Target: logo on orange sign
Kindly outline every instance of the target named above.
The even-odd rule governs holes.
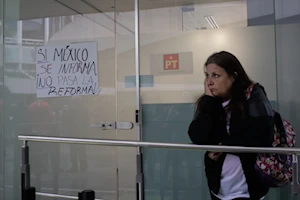
[[[164,70],[175,70],[179,69],[179,55],[177,54],[167,54],[169,55],[164,55]]]

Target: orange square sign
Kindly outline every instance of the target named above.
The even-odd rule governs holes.
[[[167,54],[169,55],[164,55],[164,70],[178,70],[179,68],[179,55],[177,54]]]

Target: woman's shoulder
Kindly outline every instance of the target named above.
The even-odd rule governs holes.
[[[249,112],[255,115],[265,115],[272,116],[273,114],[273,110],[263,86],[258,83],[253,84],[253,88],[249,100],[248,98]]]
[[[264,87],[260,84],[258,83],[254,83],[251,87],[250,85],[251,90],[250,88],[251,92],[250,90],[249,100],[262,101],[268,101],[267,94],[265,91]]]

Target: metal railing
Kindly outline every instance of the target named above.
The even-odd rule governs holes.
[[[29,168],[28,157],[26,157],[26,148],[28,154],[28,149],[27,142],[42,142],[51,143],[74,144],[96,145],[103,146],[108,146],[129,147],[164,148],[192,150],[212,151],[223,152],[256,153],[271,153],[282,154],[293,155],[293,179],[291,185],[292,194],[298,194],[300,191],[300,186],[298,180],[298,161],[297,157],[300,153],[300,148],[272,148],[252,147],[230,146],[220,146],[202,145],[184,144],[164,143],[146,142],[123,140],[117,140],[95,139],[76,138],[58,137],[51,137],[31,136],[22,135],[18,136],[18,140],[24,141],[23,150],[24,148],[22,159],[22,166],[28,165],[27,171],[25,166],[22,172],[24,172],[26,177],[28,187],[30,185],[29,176],[30,172]],[[45,193],[37,193],[40,195],[50,195]]]
[[[70,199],[79,199],[79,197],[75,196],[64,195],[52,194],[48,193],[36,192],[37,197],[38,196],[51,197],[55,198]],[[94,199],[97,200],[103,200],[101,199]]]
[[[251,147],[229,146],[219,146],[205,145],[183,144],[167,143],[145,142],[125,140],[117,140],[95,139],[74,138],[60,137],[52,137],[30,136],[25,136],[21,135],[17,137],[20,139],[18,140],[25,141],[41,142],[54,143],[78,144],[109,146],[137,147],[158,148],[184,149],[189,149],[209,151],[231,152],[250,153],[257,153],[255,152],[264,153],[270,153],[291,154],[300,154],[300,148],[273,148]]]

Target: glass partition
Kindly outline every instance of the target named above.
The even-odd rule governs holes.
[[[71,11],[58,1],[50,4],[57,7],[58,11],[67,9],[59,16],[36,18],[42,13],[36,12],[36,15],[23,12],[28,11],[27,7],[21,7],[23,16],[14,18],[11,26],[13,30],[5,30],[10,41],[5,45],[6,55],[4,75],[8,90],[5,107],[8,119],[5,124],[7,157],[6,166],[6,184],[10,186],[7,190],[7,199],[20,199],[20,143],[17,139],[17,135],[25,135],[113,139],[136,139],[135,127],[116,129],[116,122],[134,124],[136,103],[135,88],[125,86],[124,81],[127,77],[135,76],[135,64],[126,66],[126,72],[123,71],[124,66],[121,62],[134,62],[134,56],[126,54],[129,44],[134,50],[134,32],[129,31],[134,21],[123,24],[122,20],[131,19],[134,14],[118,12],[119,4],[113,2],[106,11],[100,12],[102,8],[99,2],[76,2],[72,15],[67,15]],[[126,149],[115,147],[100,147],[81,145],[30,143],[31,184],[39,192],[76,196],[81,191],[85,189],[95,190],[97,199],[132,199],[136,196],[135,191],[135,149]],[[92,83],[95,87],[94,94],[86,95],[67,95],[67,90],[63,93],[48,91],[46,85],[65,87],[78,83],[83,85]],[[74,66],[66,65],[61,68],[65,76],[58,76],[52,75],[53,84],[51,85],[47,78],[43,79],[44,69],[48,72],[54,69],[58,65],[47,66],[47,70],[40,62],[45,57],[51,59],[55,57],[63,60],[62,65],[72,58]],[[86,45],[93,45],[93,49],[88,52],[90,56],[94,56],[96,64],[79,67],[82,61],[78,61],[78,55],[84,58],[85,52],[79,50],[86,48]],[[88,76],[73,76],[69,73],[83,69]],[[85,10],[86,14],[74,14],[75,7],[79,4],[83,5],[77,11]],[[30,19],[22,19],[26,14],[30,14]],[[11,9],[17,9],[16,5],[11,5]],[[93,77],[89,76],[91,71],[95,73]],[[37,197],[37,199],[46,199],[46,197]],[[43,94],[39,91],[44,87]],[[53,97],[52,93],[60,94]],[[54,53],[50,55],[51,47]],[[84,93],[83,89],[80,93]]]
[[[141,57],[141,77],[152,77],[154,84],[141,86],[141,101],[143,113],[143,124],[142,129],[143,141],[182,143],[191,143],[187,133],[188,127],[194,113],[194,104],[204,91],[204,78],[203,67],[206,60],[212,53],[223,50],[231,52],[238,57],[251,79],[263,85],[275,110],[278,102],[277,94],[276,57],[274,7],[273,1],[250,1],[240,0],[238,1],[204,1],[189,5],[178,5],[176,1],[166,7],[144,9],[142,2],[140,7]],[[165,149],[144,149],[144,159],[146,200],[155,198],[166,199],[196,199],[200,197],[204,199],[210,199],[204,173],[203,154],[195,151],[181,151]],[[267,199],[279,199],[280,190],[270,190]]]
[[[297,90],[297,85],[299,85],[300,81],[298,77],[299,71],[298,63],[300,62],[299,56],[300,50],[300,45],[299,41],[298,36],[300,32],[300,12],[297,8],[300,6],[299,1],[293,1],[289,2],[285,1],[275,0],[275,4],[276,34],[275,42],[276,46],[276,60],[278,100],[278,106],[279,110],[284,118],[292,123],[294,128],[295,128],[296,132],[300,130],[299,122],[300,118],[299,113],[300,106],[299,95],[300,93],[298,88]],[[281,198],[283,198],[290,193],[290,190],[286,189],[281,192]],[[299,138],[297,138],[297,147],[299,147]]]
[[[1,71],[1,76],[3,87],[2,89],[3,93],[3,114],[2,112],[3,120],[3,129],[2,136],[4,148],[4,181],[5,185],[4,189],[4,199],[17,199],[19,198],[20,172],[19,168],[20,148],[20,143],[15,136],[17,136],[15,127],[15,123],[18,118],[17,112],[20,107],[16,106],[16,102],[18,101],[20,96],[14,96],[8,82],[11,80],[9,75],[19,68],[19,62],[11,62],[19,59],[21,55],[20,43],[18,31],[20,28],[20,24],[18,23],[19,17],[19,0],[13,0],[11,1],[3,1],[3,19],[3,32],[2,36],[4,46],[2,54],[3,62],[4,66]],[[16,83],[14,86],[17,90],[20,84]],[[11,49],[12,43],[14,47],[14,50]]]
[[[4,191],[4,184],[5,178],[4,180],[5,164],[5,158],[4,154],[5,150],[4,143],[5,145],[4,138],[4,128],[3,123],[4,125],[4,120],[3,115],[4,117],[3,100],[4,94],[3,67],[4,62],[3,55],[4,44],[3,41],[3,32],[4,28],[3,23],[3,18],[4,12],[3,14],[4,9],[3,8],[4,2],[1,0],[0,1],[0,75],[1,73],[0,80],[1,85],[0,94],[0,120],[0,163],[1,161],[0,168],[0,198],[3,199],[4,199],[5,196]]]
[[[142,114],[142,140],[154,142],[191,143],[187,135],[188,126],[193,117],[195,100],[204,92],[203,65],[207,57],[217,51],[225,50],[233,53],[239,58],[250,77],[264,86],[273,107],[298,130],[298,84],[297,71],[299,48],[297,37],[300,32],[299,1],[260,0],[190,1],[155,1],[140,0],[139,14],[140,42],[140,74],[136,74],[135,51],[134,1],[74,1],[62,0],[43,5],[43,1],[34,5],[39,9],[32,11],[30,2],[25,0],[0,0],[0,49],[1,83],[0,101],[3,105],[0,122],[0,136],[1,140],[0,157],[0,175],[0,199],[18,199],[20,195],[20,143],[17,139],[17,135],[60,136],[67,137],[136,140],[138,131],[135,125],[135,110],[138,103],[136,95],[136,76],[140,77],[140,98]],[[30,143],[31,183],[40,192],[63,194],[76,196],[79,191],[89,188],[95,190],[97,198],[130,200],[136,198],[136,148],[34,143]],[[79,45],[92,42],[96,45],[97,75],[98,94],[81,96],[38,97],[37,91],[38,81],[36,48],[43,46],[52,47],[63,45]],[[203,152],[165,149],[145,148],[143,162],[145,182],[145,199],[209,199],[209,194],[204,173]],[[291,199],[289,187],[282,189],[272,189],[266,199]],[[115,122],[124,122],[134,125],[130,129],[116,129],[109,127],[104,130],[102,125],[113,126]]]

